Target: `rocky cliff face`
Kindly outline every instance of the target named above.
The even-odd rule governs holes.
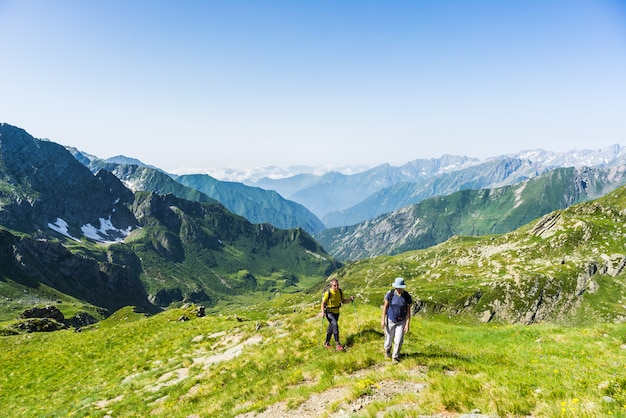
[[[124,266],[108,262],[102,262],[72,253],[59,243],[45,240],[16,236],[6,231],[0,230],[0,274],[27,287],[36,287],[43,284],[66,294],[107,309],[112,312],[124,306],[138,306],[146,309],[150,308],[147,295],[137,273]]]
[[[0,124],[0,224],[10,228],[30,233],[36,233],[43,238],[56,235],[55,228],[49,225],[57,225],[56,230],[62,229],[70,236],[81,239],[85,234],[84,227],[89,225],[99,231],[101,240],[115,239],[115,236],[109,237],[102,223],[110,224],[109,231],[124,231],[137,225],[125,205],[132,201],[132,193],[125,189],[118,180],[104,174],[95,177],[85,166],[81,164],[61,145],[48,141],[36,139],[23,130],[7,124]]]
[[[549,321],[556,321],[567,323],[583,306],[585,297],[595,294],[601,287],[597,280],[603,280],[604,275],[615,278],[622,273],[626,264],[626,255],[615,255],[600,262],[592,261],[578,275],[567,280],[547,275],[538,277],[518,277],[514,280],[494,284],[484,289],[478,289],[473,293],[456,303],[445,303],[417,298],[413,307],[413,313],[444,313],[455,315],[467,313],[478,318],[483,322],[489,322],[495,319],[501,322],[516,323],[527,325]],[[614,313],[608,318],[618,322],[624,322],[626,316]]]

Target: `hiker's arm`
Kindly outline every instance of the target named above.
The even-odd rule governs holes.
[[[321,304],[321,315],[324,316],[325,310],[325,306],[326,304],[324,299],[323,297]]]
[[[411,306],[413,305],[409,305],[407,309],[406,322],[404,327],[404,331],[405,333],[409,331],[410,326],[411,312]]]
[[[387,312],[389,307],[389,303],[387,299],[385,299],[383,308],[382,312],[381,323],[381,327],[384,329],[387,321]]]
[[[343,299],[342,303],[346,303],[351,302],[355,300],[355,296],[351,296],[348,298]]]

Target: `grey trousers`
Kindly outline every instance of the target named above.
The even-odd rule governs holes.
[[[384,346],[385,352],[391,354],[392,359],[398,359],[399,357],[404,338],[404,327],[406,323],[406,319],[400,322],[393,322],[387,318],[387,322],[385,328],[385,339]]]

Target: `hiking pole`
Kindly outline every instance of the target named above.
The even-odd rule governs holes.
[[[323,326],[324,328],[324,315],[322,315],[321,319],[320,336],[322,340],[322,341],[324,341]],[[323,346],[324,342],[322,344]]]
[[[359,320],[357,311],[356,306],[354,302],[354,300],[352,300],[352,303],[354,310],[357,323],[358,331],[359,331],[359,335],[362,336],[361,333]]]

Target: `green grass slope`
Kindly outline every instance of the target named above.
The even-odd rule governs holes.
[[[464,323],[444,316],[415,316],[403,348],[404,356],[396,366],[383,358],[379,306],[359,303],[343,306],[340,329],[348,351],[336,352],[322,348],[323,328],[315,296],[230,312],[226,315],[196,317],[192,309],[174,309],[146,318],[127,308],[80,333],[62,331],[0,338],[0,402],[7,417],[66,416],[78,417],[264,417],[291,416],[306,417],[343,416],[362,417],[383,416],[396,417],[451,416],[480,412],[489,416],[595,417],[600,416],[626,416],[626,361],[624,357],[625,325],[599,324],[581,328],[546,324],[531,326]],[[280,313],[288,305],[295,307],[295,312]]]

